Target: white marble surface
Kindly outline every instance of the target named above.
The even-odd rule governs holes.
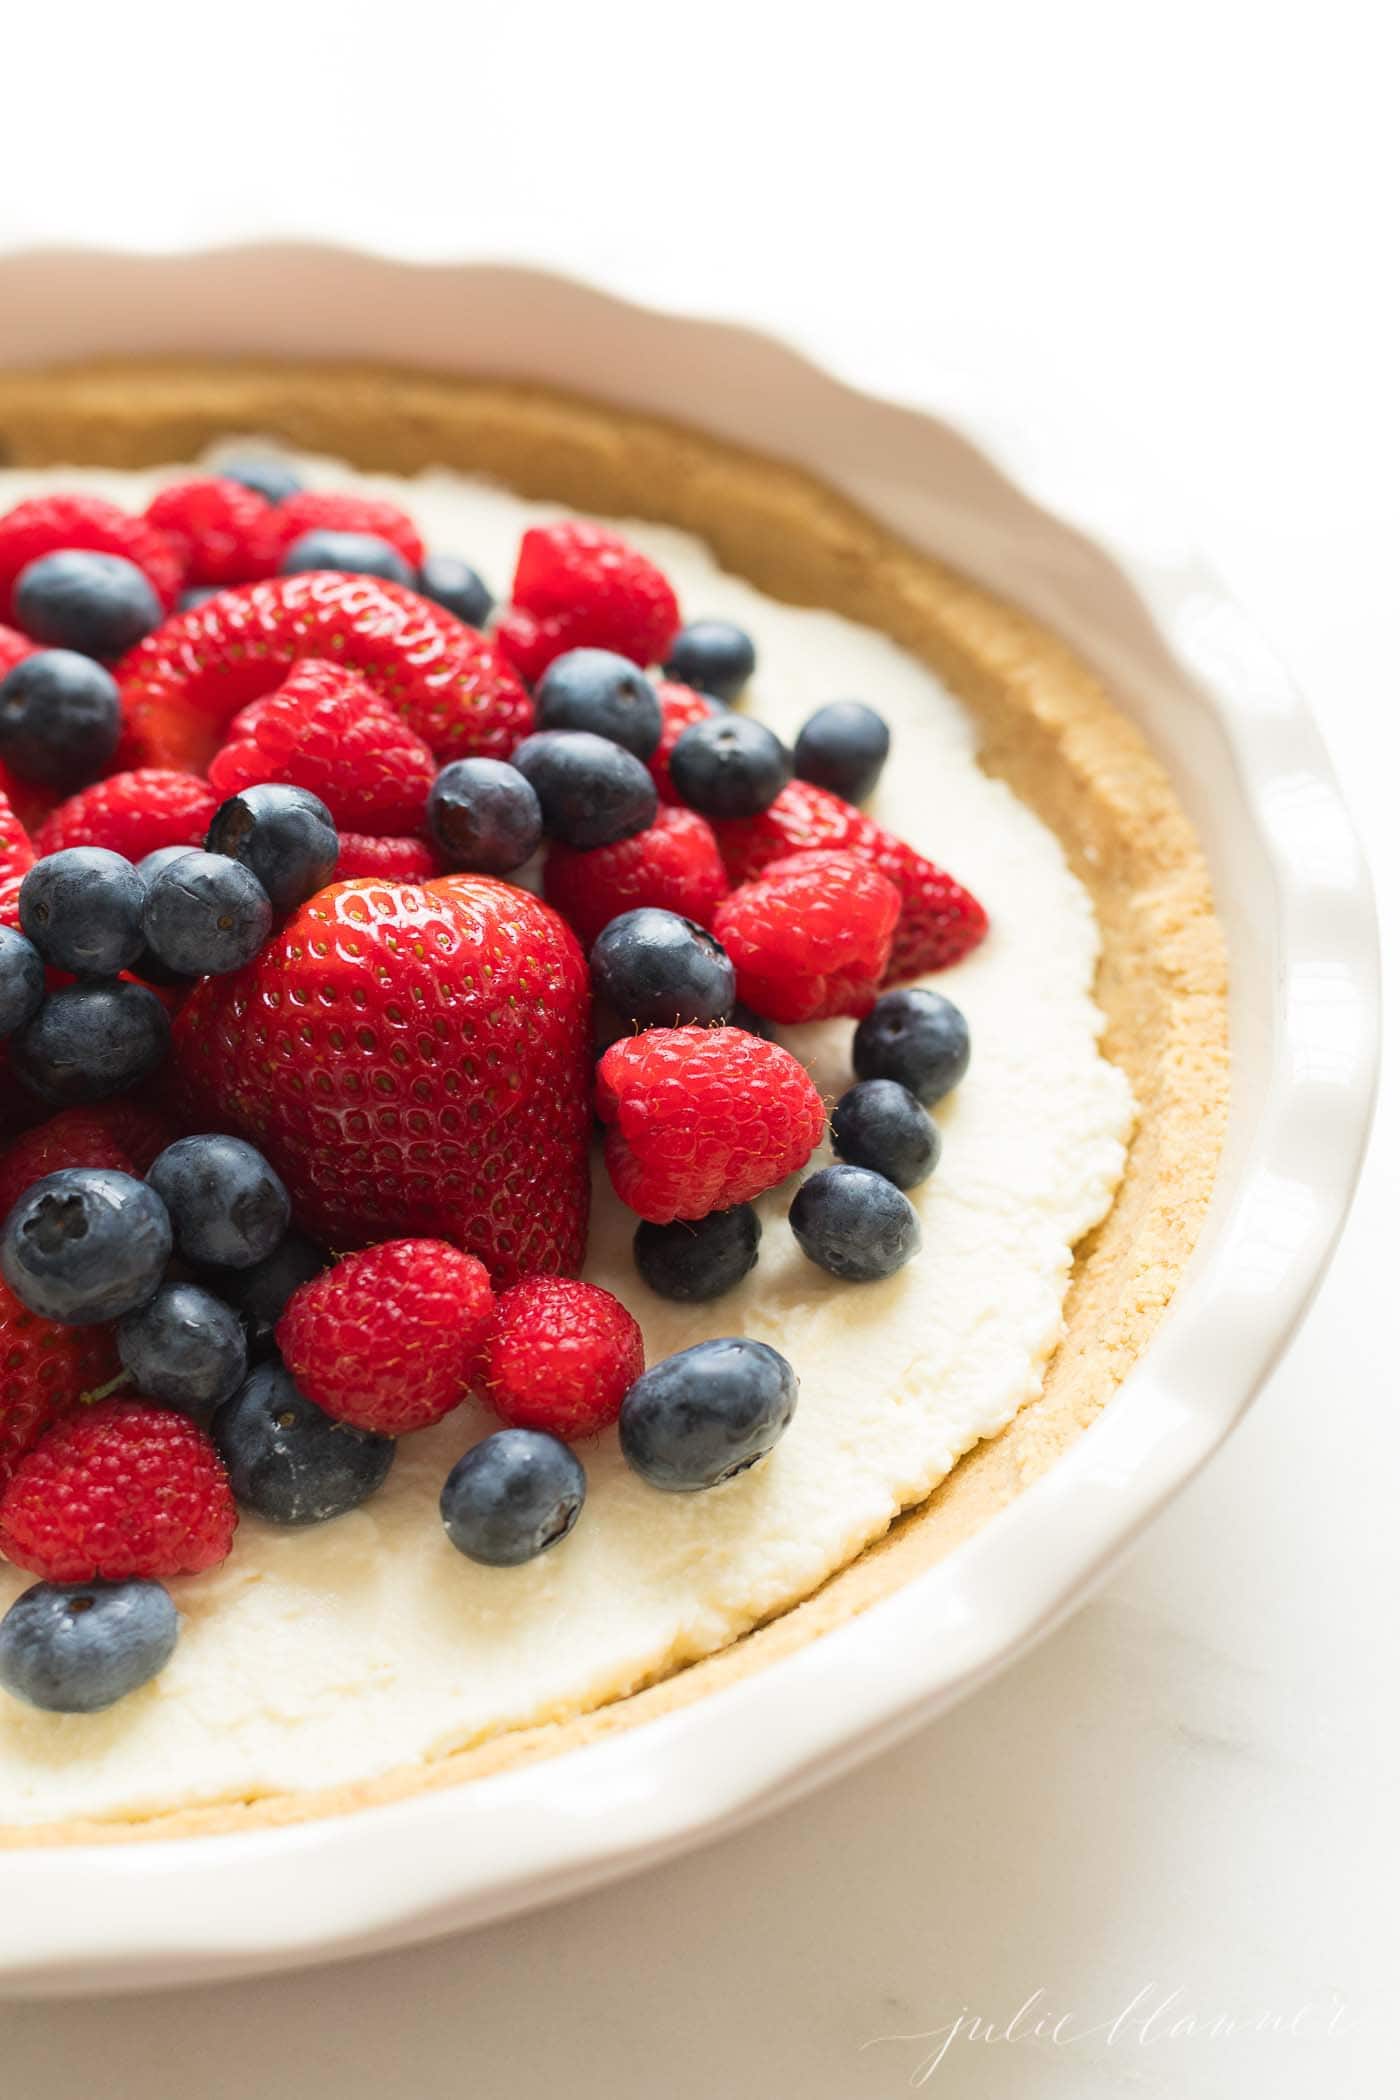
[[[82,21],[80,68],[36,12],[7,27],[10,78],[32,83],[0,126],[0,241],[119,236],[149,246],[264,229],[361,236],[424,252],[518,253],[589,270],[639,294],[748,314],[805,335],[862,377],[916,395],[937,366],[976,368],[997,391],[1121,430],[1179,482],[1206,543],[1309,688],[1370,845],[1393,939],[1400,884],[1395,815],[1396,576],[1400,566],[1400,349],[1386,283],[1397,165],[1381,8],[1347,0],[1320,15],[1251,4],[927,6],[870,5],[825,30],[793,8],[538,8],[515,24],[423,9],[249,3],[212,25],[149,0]],[[7,2099],[202,2100],[459,2095],[879,2100],[911,2089],[1001,2100],[1343,2100],[1391,2090],[1395,2041],[1397,1459],[1395,1350],[1388,1326],[1400,1205],[1400,1112],[1394,1055],[1371,1163],[1345,1243],[1304,1332],[1243,1431],[1072,1624],[973,1702],[898,1752],[751,1833],[594,1897],[436,1948],[336,1970],[161,1998],[0,2010],[0,2087]]]

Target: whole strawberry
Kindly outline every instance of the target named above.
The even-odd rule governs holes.
[[[147,507],[145,516],[176,545],[184,565],[187,586],[225,587],[275,573],[277,559],[262,541],[273,507],[256,491],[234,480],[210,476],[180,480],[161,489]]]
[[[15,1564],[54,1582],[175,1576],[208,1569],[228,1556],[238,1517],[223,1465],[210,1439],[187,1416],[137,1400],[106,1400],[60,1418],[17,1465],[0,1500],[0,1549]]]
[[[174,845],[201,846],[219,799],[206,783],[185,772],[153,767],[113,774],[61,802],[46,819],[35,842],[43,856],[76,846],[99,846],[135,862],[159,848]]]
[[[9,619],[14,585],[22,570],[43,556],[68,549],[124,556],[144,571],[166,608],[173,604],[183,580],[183,559],[178,546],[146,518],[134,517],[106,499],[87,494],[35,496],[20,503],[0,519],[0,618]]]
[[[675,593],[659,568],[617,533],[587,521],[570,520],[552,526],[531,528],[522,537],[511,606],[499,625],[502,646],[532,683],[558,654],[584,646],[612,650],[643,666],[661,660],[681,621]]]
[[[710,824],[696,812],[679,808],[662,808],[649,828],[614,844],[581,851],[556,842],[550,846],[544,870],[545,896],[564,916],[588,948],[611,919],[633,909],[650,906],[674,912],[706,928],[711,925],[717,904],[728,892],[728,880]]]
[[[523,890],[486,877],[460,875],[418,886],[369,880],[333,884],[302,906],[243,971],[199,984],[175,1023],[174,1057],[205,1126],[242,1134],[264,1152],[288,1186],[300,1225],[337,1249],[408,1236],[448,1239],[484,1260],[498,1286],[526,1273],[572,1271],[582,1258],[588,1203],[590,1007],[587,969],[574,935],[547,905]]]
[[[171,1123],[136,1100],[121,1098],[92,1106],[64,1109],[19,1137],[0,1153],[0,1224],[26,1188],[45,1176],[72,1167],[105,1167],[140,1178],[176,1133]]]
[[[896,884],[869,864],[836,852],[810,852],[772,862],[762,873],[727,896],[714,914],[713,929],[734,963],[739,998],[761,1015],[780,1023],[795,1024],[842,1015],[862,1016],[873,1007],[889,961],[892,940],[902,905]]]
[[[428,1238],[387,1241],[348,1256],[295,1291],[277,1326],[275,1340],[299,1389],[329,1414],[362,1429],[395,1436],[431,1425],[458,1405],[468,1392],[496,1304],[484,1264],[445,1242]]]
[[[597,1065],[596,1107],[607,1130],[605,1157],[611,1182],[620,1199],[646,1220],[658,1224],[701,1217],[751,1200],[803,1166],[823,1137],[827,1120],[821,1096],[805,1070],[787,1050],[736,1027],[651,1029],[612,1044]]]
[[[209,763],[208,780],[221,799],[264,781],[281,782],[307,789],[325,802],[337,824],[372,834],[406,834],[422,827],[427,796],[438,771],[431,749],[365,681],[338,665],[310,658],[297,664],[274,693],[242,710],[229,727],[229,739]]]
[[[496,1413],[511,1427],[544,1431],[567,1441],[595,1434],[616,1420],[624,1395],[644,1369],[643,1336],[635,1319],[619,1300],[601,1287],[572,1279],[529,1276],[501,1295],[487,1339],[481,1380],[483,1395]]]
[[[116,1376],[120,1367],[111,1330],[108,1326],[62,1327],[28,1310],[0,1281],[0,1490],[4,1487],[16,1465],[34,1447],[53,1422],[73,1408],[85,1393],[100,1387]]]

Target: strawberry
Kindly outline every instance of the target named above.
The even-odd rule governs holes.
[[[0,624],[0,679],[4,678],[14,666],[36,652],[37,645],[15,630]]]
[[[0,787],[0,878],[15,875],[23,876],[34,863],[36,857],[33,846],[6,793]]]
[[[130,515],[108,500],[90,495],[44,495],[24,500],[0,519],[0,618],[9,618],[14,584],[22,570],[43,555],[63,550],[103,552],[124,557],[143,569],[167,610],[173,604],[183,582],[183,560],[178,546],[146,519]]]
[[[230,726],[229,739],[209,763],[208,778],[221,799],[266,780],[306,788],[325,802],[336,822],[372,834],[401,834],[422,828],[428,792],[438,772],[432,752],[387,703],[360,678],[338,665],[309,658],[297,664],[276,692],[240,711]]]
[[[851,855],[813,851],[778,860],[720,902],[712,927],[734,964],[739,998],[760,1015],[791,1025],[841,1015],[862,1016],[873,1006],[886,969],[901,908],[901,892],[887,876]]]
[[[76,846],[99,846],[118,853],[134,862],[164,845],[202,845],[219,799],[204,782],[185,772],[159,768],[113,774],[65,800],[46,819],[35,842],[43,856]]]
[[[0,1281],[0,1490],[5,1486],[18,1462],[34,1447],[52,1423],[75,1406],[84,1393],[106,1384],[120,1369],[113,1333],[108,1326],[61,1327],[28,1310]]]
[[[181,480],[162,488],[147,507],[146,520],[163,531],[181,554],[187,585],[224,587],[276,573],[277,559],[261,540],[273,508],[260,493],[238,482],[214,476]]]
[[[709,928],[717,905],[728,889],[728,881],[711,826],[697,813],[683,808],[663,808],[647,829],[617,843],[582,851],[554,841],[550,846],[544,872],[545,896],[568,921],[587,949],[613,917],[639,907],[655,907],[673,912]]]
[[[243,971],[198,985],[174,1025],[174,1058],[206,1127],[231,1130],[258,1145],[287,1183],[300,1225],[338,1249],[404,1236],[446,1239],[480,1257],[499,1286],[527,1273],[570,1271],[582,1258],[588,1199],[590,985],[579,945],[558,915],[529,893],[489,878],[462,874],[419,886],[367,880],[333,884],[304,904]]]

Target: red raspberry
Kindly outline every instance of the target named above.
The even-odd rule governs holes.
[[[837,850],[873,865],[890,878],[901,892],[903,904],[885,980],[892,983],[954,964],[975,948],[987,932],[987,915],[978,900],[949,875],[839,797],[806,781],[794,780],[758,818],[719,821],[714,828],[732,882],[747,883],[773,861],[808,850]]]
[[[146,518],[167,535],[183,557],[187,585],[224,587],[275,573],[277,564],[262,541],[273,508],[262,495],[238,482],[217,477],[204,477],[174,482],[158,492],[146,509]]]
[[[28,1310],[0,1282],[0,1490],[7,1483],[16,1465],[38,1442],[50,1425],[77,1403],[83,1394],[107,1383],[120,1369],[113,1334],[108,1326],[61,1327]]]
[[[419,839],[406,837],[375,837],[340,830],[339,837],[340,850],[334,877],[338,881],[363,877],[422,885],[438,871],[431,849]]]
[[[437,769],[431,749],[362,678],[334,663],[309,658],[297,664],[276,692],[240,711],[230,726],[230,739],[210,762],[207,776],[221,799],[262,781],[282,782],[312,791],[326,803],[337,823],[372,833],[403,833],[420,827]]]
[[[0,1223],[27,1188],[46,1175],[73,1167],[108,1167],[140,1178],[177,1132],[165,1118],[129,1098],[93,1106],[64,1109],[16,1139],[0,1156]]]
[[[104,498],[88,495],[51,495],[26,499],[0,519],[0,617],[9,618],[14,584],[22,570],[41,556],[64,550],[104,552],[127,558],[144,571],[167,610],[173,604],[183,582],[183,561],[178,547],[148,519],[132,516]]]
[[[598,1064],[596,1094],[597,1114],[607,1127],[605,1160],[617,1196],[645,1219],[657,1223],[696,1218],[752,1199],[802,1167],[822,1138],[827,1120],[821,1097],[806,1071],[786,1049],[737,1028],[653,1029],[613,1043]]]
[[[514,604],[542,623],[561,622],[550,657],[574,646],[610,648],[644,666],[661,660],[681,621],[675,593],[658,567],[614,532],[585,520],[569,520],[553,526],[529,528],[522,538],[512,593]]]
[[[809,852],[772,862],[763,873],[722,900],[712,928],[734,962],[739,997],[761,1015],[782,1023],[793,1024],[845,1015],[862,1016],[873,1006],[886,969],[901,908],[900,891],[890,879],[868,864],[841,853]]]
[[[4,678],[17,664],[36,652],[36,645],[25,636],[8,627],[0,625],[0,679]]]
[[[493,631],[493,640],[501,654],[527,684],[533,688],[556,656],[573,647],[567,619],[540,620],[522,608],[509,605],[500,612]]]
[[[587,949],[614,916],[639,907],[663,908],[710,927],[718,901],[727,894],[728,881],[711,826],[697,813],[683,808],[662,808],[651,827],[621,842],[584,851],[556,843],[550,846],[544,872],[545,895],[570,923]]]
[[[659,681],[656,688],[662,711],[662,734],[660,742],[649,762],[649,768],[663,804],[680,806],[680,798],[671,781],[670,759],[676,743],[686,729],[714,713],[714,706],[706,697],[689,687],[672,681]]]
[[[0,790],[14,816],[31,838],[61,798],[56,792],[19,778],[0,763]]]
[[[124,763],[173,765],[200,771],[219,747],[227,726],[240,709],[276,690],[294,664],[306,658],[332,660],[363,678],[444,761],[473,754],[506,758],[531,727],[531,704],[513,671],[478,633],[416,593],[374,577],[315,572],[234,587],[168,623],[135,647],[117,666],[126,719]]]
[[[6,792],[0,787],[0,876],[23,875],[34,864],[35,852],[27,832],[18,817]]]
[[[496,1304],[487,1271],[479,1260],[437,1239],[402,1239],[382,1243],[350,1256],[296,1290],[276,1328],[276,1341],[298,1387],[331,1415],[364,1429],[395,1436],[426,1427],[444,1417],[467,1396]]]
[[[0,1548],[13,1563],[53,1582],[139,1577],[162,1578],[205,1570],[228,1556],[238,1515],[222,1463],[211,1439],[186,1416],[140,1400],[107,1400],[61,1418],[18,1465],[0,1501]]]
[[[112,850],[135,862],[158,848],[170,845],[201,846],[220,798],[206,783],[185,772],[153,767],[112,775],[64,801],[49,815],[38,834],[37,847],[43,856],[74,846],[97,846]]]
[[[350,491],[304,491],[275,506],[269,506],[258,537],[258,545],[269,566],[259,573],[274,573],[293,544],[308,532],[325,530],[372,535],[395,547],[415,572],[421,567],[427,549],[412,520],[398,505]]]
[[[525,1279],[501,1295],[487,1342],[482,1379],[483,1393],[494,1411],[510,1426],[545,1431],[568,1441],[595,1434],[616,1420],[625,1393],[645,1369],[642,1329],[625,1306],[608,1291],[586,1282],[538,1276]]]

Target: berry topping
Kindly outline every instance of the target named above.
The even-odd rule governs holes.
[[[269,511],[267,499],[254,488],[228,474],[180,480],[160,490],[147,507],[146,518],[162,530],[181,556],[187,586],[227,587],[270,574],[275,565],[261,548]]]
[[[587,731],[617,743],[646,761],[661,742],[662,723],[660,706],[652,684],[630,659],[604,649],[574,649],[552,661],[535,691],[535,715],[538,728]]]
[[[109,1400],[81,1409],[57,1421],[17,1467],[0,1501],[0,1548],[13,1563],[56,1583],[77,1583],[93,1579],[162,1578],[199,1572],[220,1563],[229,1552],[238,1519],[224,1469],[209,1437],[186,1416],[138,1401]]]
[[[218,473],[221,479],[238,483],[254,491],[271,504],[278,505],[301,493],[303,485],[297,473],[280,460],[239,455],[219,462]]]
[[[299,1389],[335,1419],[393,1436],[430,1426],[465,1399],[496,1304],[486,1270],[477,1259],[437,1239],[390,1240],[349,1256],[296,1290],[278,1324],[275,1339]]]
[[[852,1059],[859,1079],[895,1079],[925,1105],[934,1105],[961,1082],[970,1063],[970,1038],[967,1021],[959,1008],[941,994],[924,987],[910,987],[885,994],[856,1030]]]
[[[904,1191],[924,1182],[938,1164],[941,1147],[939,1132],[910,1089],[889,1077],[861,1080],[839,1099],[831,1117],[833,1149],[848,1162],[883,1176]]]
[[[712,1212],[707,1218],[659,1225],[643,1221],[636,1228],[633,1245],[635,1264],[642,1279],[656,1294],[670,1300],[692,1303],[708,1302],[727,1293],[751,1271],[757,1262],[761,1228],[757,1212],[747,1203]]]
[[[662,804],[678,805],[681,799],[671,778],[670,762],[675,746],[686,729],[721,713],[719,703],[685,685],[663,680],[656,688],[662,719],[661,739],[649,762],[649,768]]]
[[[241,1270],[263,1261],[274,1251],[288,1228],[291,1207],[286,1187],[259,1151],[239,1138],[216,1133],[183,1137],[165,1148],[150,1166],[147,1182],[166,1206],[178,1251],[192,1261]]]
[[[137,863],[161,847],[201,845],[219,799],[204,782],[187,773],[158,768],[113,774],[65,800],[46,819],[37,837],[38,851],[47,855],[75,846],[102,846]]]
[[[683,731],[670,755],[670,780],[681,801],[714,819],[753,818],[769,807],[792,777],[792,756],[771,730],[750,717],[721,713],[698,722]]]
[[[644,1367],[642,1331],[629,1311],[612,1294],[593,1284],[562,1278],[530,1277],[501,1294],[487,1339],[481,1382],[483,1394],[496,1413],[512,1427],[547,1431],[567,1441],[595,1434],[615,1420],[624,1395]]]
[[[16,1139],[0,1156],[0,1224],[26,1188],[48,1175],[70,1167],[108,1168],[141,1179],[157,1154],[170,1140],[171,1132],[162,1117],[131,1101],[119,1100],[98,1106],[68,1108]]]
[[[766,1344],[741,1337],[703,1341],[649,1367],[624,1399],[618,1426],[623,1454],[628,1464],[652,1486],[675,1493],[713,1488],[751,1466],[770,1452],[790,1424],[798,1398],[798,1379],[787,1359]]]
[[[430,553],[421,564],[417,581],[417,590],[468,625],[478,629],[484,626],[493,608],[494,601],[492,593],[476,570],[457,557]]]
[[[325,886],[333,877],[340,854],[340,841],[330,811],[315,793],[298,786],[269,783],[247,787],[220,804],[212,818],[205,842],[209,854],[226,856],[242,865],[260,884],[276,914],[289,912]]]
[[[675,593],[660,570],[617,533],[586,521],[570,520],[553,526],[528,529],[522,537],[513,590],[513,603],[540,621],[555,622],[558,646],[551,650],[550,660],[570,648],[585,647],[613,650],[642,666],[661,660],[680,624]]]
[[[788,1214],[794,1236],[809,1259],[843,1281],[864,1282],[886,1278],[908,1263],[922,1242],[918,1218],[907,1197],[885,1177],[860,1166],[839,1163],[812,1174],[797,1192]]]
[[[468,1558],[489,1566],[517,1566],[532,1560],[570,1533],[584,1504],[586,1480],[582,1466],[567,1445],[551,1435],[520,1427],[495,1432],[470,1449],[450,1472],[439,1500],[443,1525],[453,1546]]]
[[[79,1327],[115,1319],[147,1302],[156,1292],[172,1249],[171,1223],[163,1200],[152,1187],[122,1172],[101,1168],[67,1168],[30,1185],[10,1211],[0,1234],[0,1270],[17,1299],[44,1318]]]
[[[582,849],[610,844],[646,829],[655,820],[658,804],[656,788],[643,762],[617,744],[589,732],[545,731],[530,735],[514,752],[512,762],[531,784],[539,800],[544,831],[550,837]]]
[[[242,1314],[251,1357],[262,1357],[272,1350],[274,1330],[294,1292],[326,1268],[331,1258],[321,1247],[294,1228],[290,1229],[272,1253],[246,1268],[210,1270],[210,1283],[221,1299]]]
[[[162,1063],[170,1044],[170,1020],[160,1000],[146,985],[120,980],[116,982],[77,983],[50,993],[33,1019],[10,1039],[10,1058],[15,1075],[39,1099],[55,1109],[100,1101],[121,1093],[150,1075]]]
[[[732,704],[756,669],[756,652],[750,636],[735,624],[717,619],[704,619],[685,626],[674,636],[664,663],[665,676]]]
[[[0,678],[4,677],[18,662],[35,653],[35,644],[27,637],[4,625],[0,625]]]
[[[802,1166],[822,1139],[826,1119],[821,1097],[805,1070],[789,1052],[736,1028],[657,1029],[614,1043],[598,1063],[596,1107],[607,1127],[606,1164],[616,1193],[635,1211],[655,1224],[703,1217],[713,1210],[748,1202]]]
[[[779,860],[720,902],[715,914],[714,930],[732,957],[740,996],[761,1015],[790,1024],[865,1012],[874,1004],[887,963],[902,904],[897,887],[875,868],[852,857],[834,853],[806,853]]]
[[[300,1223],[339,1250],[404,1236],[446,1238],[480,1256],[499,1285],[526,1273],[577,1269],[586,1222],[590,1008],[587,970],[575,939],[558,916],[528,893],[487,877],[462,875],[412,887],[369,882],[335,885],[301,908],[242,974],[197,985],[177,1019],[176,1060],[204,1116],[255,1137],[289,1184]]]
[[[236,1311],[206,1290],[189,1282],[166,1283],[148,1303],[122,1318],[115,1333],[122,1366],[131,1374],[135,1389],[154,1400],[182,1408],[202,1418],[237,1389],[246,1374],[248,1354],[244,1329]]]
[[[156,1581],[134,1578],[114,1583],[35,1584],[20,1595],[0,1621],[0,1686],[41,1711],[90,1714],[106,1709],[159,1674],[175,1650],[179,1625],[177,1610],[165,1588]]]
[[[702,927],[669,911],[645,908],[623,913],[607,925],[591,949],[590,968],[595,992],[626,1026],[640,1029],[703,1026],[726,1019],[735,998],[735,972],[723,946]]]
[[[395,504],[351,491],[298,491],[279,503],[266,517],[261,535],[262,548],[274,567],[279,565],[293,545],[309,534],[374,539],[396,551],[411,577],[415,577],[426,555],[423,542],[411,518]]]
[[[431,848],[420,839],[407,837],[376,837],[342,830],[339,834],[339,851],[333,878],[339,882],[361,877],[422,885],[440,870]]]
[[[28,1309],[4,1283],[0,1283],[0,1489],[5,1485],[18,1461],[36,1444],[52,1422],[69,1411],[86,1394],[108,1383],[117,1373],[118,1363],[111,1330],[105,1325],[78,1327],[57,1324]]]
[[[37,948],[18,931],[7,925],[0,925],[0,1038],[7,1037],[21,1028],[37,1013],[45,998],[46,978],[43,960]]]
[[[611,845],[582,850],[555,843],[550,848],[544,870],[545,896],[565,917],[586,946],[591,945],[612,919],[641,907],[657,907],[708,928],[719,900],[728,893],[728,881],[711,826],[698,813],[680,808],[660,808],[651,826]]]
[[[852,854],[886,873],[900,890],[904,902],[887,975],[892,981],[954,964],[978,945],[987,930],[986,913],[976,898],[942,870],[835,795],[808,782],[792,781],[761,816],[715,827],[731,880],[739,884],[751,879],[772,861],[803,850],[834,850]]]
[[[833,702],[816,711],[801,729],[794,750],[796,776],[820,786],[854,804],[864,801],[874,790],[889,754],[891,733],[884,719],[874,710],[858,701]]]
[[[225,1465],[236,1501],[271,1523],[300,1527],[328,1521],[359,1506],[384,1484],[397,1451],[393,1440],[334,1419],[299,1391],[289,1372],[277,1361],[258,1366],[237,1393],[216,1411],[209,1431]]]
[[[13,615],[26,634],[41,645],[73,650],[97,659],[111,659],[123,653],[162,622],[163,606],[146,574],[132,562],[119,555],[65,550],[40,557],[21,572],[14,586]]]
[[[461,759],[441,769],[427,799],[427,829],[449,867],[501,876],[512,872],[531,858],[541,842],[543,827],[539,800],[532,785],[516,767],[495,759]]]
[[[51,495],[27,499],[0,519],[0,618],[9,618],[14,585],[22,572],[41,557],[62,551],[91,551],[124,557],[145,573],[164,608],[172,606],[184,579],[181,550],[150,520],[130,515],[105,499],[91,495]]]
[[[0,760],[28,781],[67,792],[87,784],[104,771],[117,749],[122,709],[113,675],[90,658],[67,650],[50,649],[26,657],[0,681]]]
[[[236,860],[197,849],[181,850],[143,889],[145,942],[159,962],[181,977],[238,970],[256,954],[272,929],[273,913],[269,897],[253,874]]]
[[[115,976],[133,963],[143,947],[142,918],[145,890],[137,871],[125,857],[101,847],[73,847],[43,858],[25,875],[18,898],[21,927],[47,963],[83,976]]]
[[[19,818],[3,785],[4,775],[0,770],[0,878],[26,873],[33,864],[35,856],[34,849],[27,832]]]
[[[323,529],[305,532],[287,548],[280,561],[280,574],[293,574],[322,571],[375,576],[409,589],[416,586],[416,572],[394,545],[373,534]]]

